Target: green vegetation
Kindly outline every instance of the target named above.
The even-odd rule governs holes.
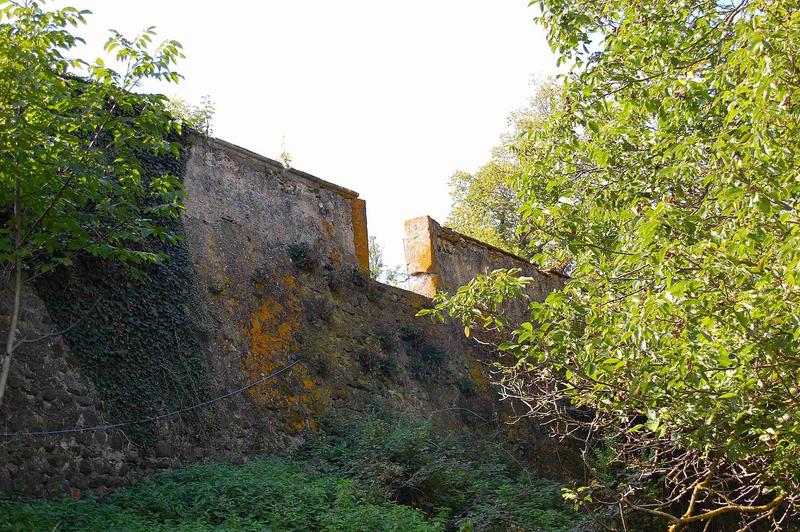
[[[392,286],[404,287],[409,277],[403,272],[403,267],[399,265],[389,266],[384,263],[383,256],[383,246],[380,244],[375,236],[370,236],[368,240],[369,275],[371,279],[383,282]]]
[[[0,501],[0,528],[7,530],[162,530],[421,530],[508,530],[553,531],[578,529],[585,519],[572,511],[561,501],[559,484],[532,476],[499,447],[478,444],[474,441],[434,435],[429,424],[400,423],[372,417],[365,421],[330,421],[290,458],[263,458],[241,466],[222,464],[200,465],[160,474],[102,499],[24,502]]]
[[[389,378],[395,377],[398,370],[396,357],[393,353],[378,351],[368,346],[361,346],[356,349],[355,355],[363,371],[370,373],[380,373]]]
[[[558,111],[526,138],[525,168],[515,187],[521,198],[521,232],[526,234],[540,265],[574,267],[566,288],[531,306],[531,319],[499,346],[509,355],[502,384],[512,396],[528,398],[531,414],[561,435],[577,431],[587,434],[588,453],[599,447],[618,473],[610,479],[598,470],[589,484],[567,494],[577,505],[603,505],[660,515],[675,532],[691,526],[788,527],[800,508],[800,384],[800,91],[800,4],[795,0],[715,0],[695,2],[606,0],[543,0],[539,17],[562,64],[570,65]],[[471,326],[494,325],[492,307],[525,284],[500,272],[483,277],[438,306]]]
[[[369,275],[371,279],[378,280],[382,274],[385,268],[383,260],[383,251],[382,247],[377,240],[375,236],[369,236],[368,243]]]
[[[185,311],[196,302],[192,287],[192,266],[185,246],[162,243],[152,238],[140,243],[140,249],[163,255],[167,259],[140,267],[136,276],[117,262],[88,257],[77,258],[68,270],[58,269],[37,278],[34,283],[37,292],[47,306],[48,313],[58,329],[66,331],[63,335],[80,370],[90,378],[100,398],[104,399],[110,419],[131,421],[195,404],[209,398],[209,385],[201,344],[203,332]],[[155,442],[151,425],[143,424],[129,427],[126,434],[139,445],[148,446]],[[188,412],[184,419],[193,424],[198,432],[212,430],[208,411]],[[180,160],[169,157],[146,161],[147,171],[159,172],[163,163],[179,171]],[[178,236],[183,234],[182,223],[171,220],[169,229]]]
[[[193,105],[180,98],[170,98],[166,103],[166,107],[169,113],[180,123],[183,128],[188,128],[208,137],[213,134],[213,119],[215,112],[215,105],[210,96],[206,95],[201,98],[200,104]]]
[[[573,530],[586,523],[584,516],[570,510],[561,499],[561,485],[531,474],[503,447],[465,436],[458,437],[435,431],[430,423],[423,424],[399,421],[396,417],[372,415],[364,419],[328,420],[323,429],[314,434],[298,455],[313,464],[317,470],[332,474],[345,475],[356,482],[371,500],[389,500],[420,509],[427,515],[451,529],[466,530]]]
[[[304,242],[300,242],[289,245],[288,252],[291,261],[299,270],[312,271],[317,268],[319,261],[309,244]]]
[[[537,85],[528,106],[512,113],[509,119],[510,131],[502,139],[502,144],[493,150],[492,159],[474,173],[459,171],[450,177],[451,210],[445,225],[460,232],[524,257],[528,257],[536,252],[531,246],[519,209],[522,203],[513,185],[527,163],[529,131],[534,131],[543,126],[548,118],[554,115],[560,104],[561,87],[555,80],[549,79]]]
[[[95,531],[114,530],[137,531],[202,530],[436,530],[441,528],[430,522],[417,510],[385,502],[372,503],[365,500],[351,481],[337,476],[314,473],[305,465],[278,458],[269,458],[238,466],[219,464],[196,466],[177,471],[157,475],[131,488],[125,489],[102,500],[16,503],[0,503],[0,526],[5,530],[54,530]]]
[[[427,337],[419,326],[413,324],[401,326],[399,333],[399,337],[413,355],[413,359],[409,368],[411,375],[418,380],[431,379],[436,376],[447,357],[446,352],[436,343]]]
[[[141,158],[143,154],[179,154],[180,145],[168,136],[177,128],[165,106],[166,98],[160,95],[141,95],[131,91],[147,80],[177,82],[180,77],[172,68],[182,55],[179,42],[167,40],[154,48],[151,44],[155,34],[151,28],[132,41],[113,31],[105,47],[121,70],[110,68],[101,58],[91,62],[69,58],[79,40],[72,32],[83,23],[88,12],[70,8],[46,12],[38,2],[0,1],[0,125],[0,202],[5,206],[0,222],[0,268],[12,274],[15,296],[0,376],[0,405],[2,401],[14,349],[19,345],[16,335],[23,279],[58,266],[70,266],[77,256],[86,255],[137,265],[156,263],[160,256],[137,245],[147,238],[173,243],[175,235],[161,222],[178,217],[181,206],[181,188],[176,175],[166,174],[144,178]]]
[[[72,259],[70,267],[61,266],[40,274],[31,282],[47,307],[49,315],[63,335],[82,372],[90,378],[113,419],[131,421],[189,406],[209,398],[209,389],[201,342],[203,332],[185,312],[195,304],[192,282],[193,271],[186,247],[181,243],[185,233],[181,218],[155,217],[149,222],[157,223],[174,238],[165,241],[153,234],[136,243],[137,252],[160,258],[152,263],[139,264],[134,272],[119,261],[79,254]],[[151,182],[165,176],[182,176],[185,158],[169,153],[156,154],[144,152],[137,156],[143,182]],[[139,445],[148,446],[155,442],[150,424],[140,424],[128,428],[128,436]],[[188,412],[185,420],[194,424],[197,431],[212,430],[208,412]],[[165,138],[171,142],[181,142],[174,132]]]

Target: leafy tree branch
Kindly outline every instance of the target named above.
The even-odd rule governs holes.
[[[145,79],[178,82],[181,78],[173,67],[182,55],[180,43],[168,39],[154,46],[155,30],[150,27],[131,41],[113,30],[104,48],[120,67],[112,68],[99,58],[92,63],[66,57],[80,40],[72,31],[86,23],[87,12],[70,7],[48,11],[37,1],[0,1],[0,95],[0,121],[5,125],[0,132],[0,198],[8,207],[0,231],[0,260],[6,269],[13,272],[14,301],[0,376],[0,406],[4,394],[14,349],[24,341],[16,342],[21,290],[25,280],[58,266],[69,266],[76,255],[83,253],[136,265],[159,260],[157,255],[142,250],[136,243],[149,237],[171,242],[176,237],[163,225],[163,221],[178,216],[181,206],[181,189],[176,175],[144,177],[139,157],[143,152],[178,154],[179,144],[169,136],[180,128],[165,108],[165,96],[145,95],[133,92]]]

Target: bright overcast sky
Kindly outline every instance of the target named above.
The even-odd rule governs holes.
[[[369,231],[384,245],[387,264],[403,263],[403,220],[426,213],[443,223],[449,210],[448,178],[456,170],[473,171],[488,160],[511,111],[524,105],[531,92],[531,81],[555,73],[555,58],[546,45],[543,30],[532,21],[536,9],[527,7],[528,0],[347,0],[177,1],[59,0],[57,4],[89,9],[88,25],[78,32],[86,39],[90,51],[80,54],[91,60],[99,53],[111,27],[131,37],[149,25],[156,26],[160,38],[175,38],[183,44],[187,57],[178,67],[186,80],[160,90],[196,104],[207,93],[216,104],[213,135],[277,160],[283,135],[294,167],[359,192],[367,202]]]

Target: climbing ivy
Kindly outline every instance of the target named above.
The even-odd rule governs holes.
[[[131,421],[188,406],[210,397],[198,329],[188,313],[193,304],[192,285],[192,267],[182,238],[177,244],[164,243],[152,238],[144,241],[143,248],[162,256],[162,261],[134,271],[118,262],[82,256],[71,267],[59,269],[37,279],[36,287],[58,329],[66,330],[63,335],[80,368],[93,382],[106,407],[109,421]],[[185,164],[184,157],[142,155],[147,180],[167,174],[182,176]],[[145,446],[155,443],[154,427],[149,424],[130,426],[126,431],[135,443]],[[175,234],[183,236],[184,232],[180,219],[162,222]],[[190,413],[184,420],[196,424],[204,414]]]

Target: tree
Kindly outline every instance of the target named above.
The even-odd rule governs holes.
[[[383,251],[382,247],[375,236],[370,236],[368,240],[369,274],[371,279],[376,280],[381,276],[385,267],[383,260]]]
[[[407,270],[401,265],[397,264],[390,267],[386,267],[384,270],[384,280],[387,285],[408,289],[409,276],[406,272]]]
[[[564,105],[540,130],[531,132],[524,172],[516,187],[522,198],[522,221],[541,265],[575,264],[566,288],[531,306],[531,319],[504,342],[501,385],[508,396],[522,400],[536,420],[547,423],[558,437],[576,436],[585,444],[592,482],[567,494],[579,505],[605,504],[655,515],[676,532],[696,523],[712,527],[732,518],[743,529],[766,521],[779,529],[797,518],[800,493],[800,240],[800,6],[796,0],[674,1],[544,0],[539,19],[562,63],[570,65],[563,94]],[[519,293],[524,281],[499,272],[479,278],[450,298],[440,297],[435,314],[449,312],[474,327],[486,324],[495,328],[493,295]]]
[[[86,12],[71,7],[47,12],[35,1],[0,1],[0,148],[0,198],[5,206],[0,237],[0,259],[5,270],[13,274],[14,300],[0,376],[0,406],[3,398],[14,349],[27,339],[17,340],[17,327],[23,282],[57,266],[67,266],[82,253],[135,265],[159,260],[158,255],[138,249],[137,242],[150,237],[172,242],[176,237],[160,222],[178,216],[181,205],[181,188],[176,176],[144,176],[139,157],[145,152],[178,154],[179,144],[168,137],[176,125],[165,109],[165,96],[132,93],[146,79],[178,82],[179,76],[172,68],[181,54],[179,42],[166,40],[152,50],[153,27],[132,41],[113,31],[105,47],[119,65],[118,70],[106,65],[101,58],[92,63],[66,57],[80,39],[70,31],[84,23]]]
[[[378,281],[382,280],[388,285],[404,287],[408,280],[408,276],[402,270],[401,265],[389,266],[385,265],[383,259],[383,247],[374,236],[369,236],[369,256],[370,278]]]
[[[520,200],[514,187],[515,181],[527,156],[528,132],[539,128],[559,108],[560,86],[555,80],[549,79],[537,85],[528,106],[511,114],[508,121],[511,131],[502,137],[500,146],[493,150],[492,159],[474,173],[458,171],[450,179],[451,210],[445,225],[456,230],[490,244],[525,257],[529,256],[535,251],[530,249],[527,233],[521,229]]]
[[[199,104],[193,105],[182,99],[177,97],[171,98],[166,102],[166,107],[169,112],[175,119],[179,121],[182,127],[187,127],[208,137],[213,134],[213,126],[212,122],[215,112],[215,104],[209,95],[204,95],[201,99]]]
[[[527,243],[524,235],[516,234],[520,221],[519,206],[513,184],[516,175],[519,170],[518,165],[510,161],[494,159],[472,174],[461,171],[457,172],[450,177],[451,210],[445,223],[449,227],[487,243],[517,254],[524,255],[527,251]]]

